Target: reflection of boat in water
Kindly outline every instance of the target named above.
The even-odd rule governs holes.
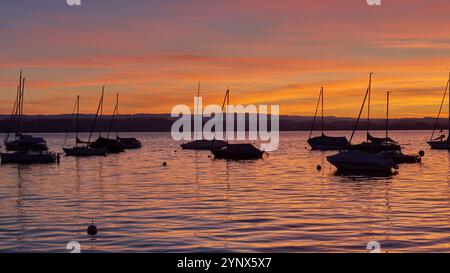
[[[442,100],[437,118],[436,119],[432,135],[430,141],[426,142],[431,146],[432,149],[443,150],[450,150],[450,94],[449,95],[449,135],[446,140],[445,134],[443,134],[443,130],[441,130],[441,134],[438,138],[434,138],[435,134],[439,121],[443,106],[448,91],[450,93],[450,71],[449,73],[449,77]]]
[[[211,151],[215,157],[215,158],[220,159],[243,160],[261,159],[265,152],[261,151],[251,144],[229,144],[227,141],[225,146],[217,148],[211,148]],[[227,114],[226,108],[225,106],[229,104],[230,96],[230,90],[228,89],[225,94],[225,95],[222,107],[223,113]],[[212,143],[212,147],[214,147],[214,143]]]
[[[361,172],[365,171],[370,172],[391,172],[393,168],[397,168],[397,166],[393,160],[384,157],[377,154],[360,151],[344,151],[346,152],[341,152],[335,155],[329,156],[328,155],[327,160],[341,172],[350,172],[352,171]]]
[[[76,102],[75,105],[76,111],[76,115],[75,136],[76,134],[75,141],[75,147],[71,148],[63,148],[64,151],[67,156],[83,157],[98,156],[106,156],[107,149],[103,148],[94,148],[87,146],[77,146],[84,143],[80,140],[78,136],[79,126],[79,114],[80,96],[77,96]],[[65,145],[68,136],[68,132],[67,132],[64,144]]]
[[[420,153],[417,155],[413,155],[403,154],[402,152],[398,151],[384,151],[379,153],[380,156],[393,160],[395,164],[414,163],[420,163],[422,159],[422,157]]]
[[[387,100],[386,123],[386,137],[382,138],[373,137],[370,133],[370,117],[371,95],[372,77],[373,73],[370,73],[369,84],[354,128],[350,141],[351,142],[356,131],[358,127],[362,112],[367,101],[368,101],[367,108],[367,126],[366,141],[359,144],[349,145],[347,149],[349,150],[366,151],[364,152],[378,153],[384,151],[401,151],[401,147],[398,142],[395,141],[389,137],[389,104],[390,92],[387,92]]]
[[[106,149],[108,153],[120,153],[125,151],[124,145],[118,140],[116,139],[110,139],[109,136],[109,132],[107,137],[102,137],[102,129],[100,128],[99,132],[99,136],[97,140],[93,142],[89,142],[95,129],[96,124],[98,117],[103,115],[103,109],[104,91],[105,87],[103,86],[102,90],[102,94],[99,103],[93,126],[90,134],[88,142],[86,142],[90,148],[101,149]],[[116,108],[115,111],[116,113]]]
[[[43,152],[23,151],[19,151],[11,153],[1,153],[1,164],[38,164],[55,163],[59,161],[59,154],[52,152]]]
[[[215,157],[216,158],[220,159],[243,160],[259,159],[263,157],[264,152],[258,149],[250,144],[228,144],[227,146],[211,150]]]
[[[341,150],[346,148],[349,144],[349,143],[346,137],[338,137],[326,136],[324,132],[324,89],[322,86],[319,96],[319,100],[318,100],[312,125],[309,137],[307,142],[313,150]],[[318,112],[319,104],[321,104],[321,132],[322,132],[321,136],[316,137],[312,137]]]
[[[24,104],[25,79],[22,75],[22,72],[20,72],[19,83],[17,90],[16,98],[10,120],[9,125],[8,133],[4,141],[6,149],[10,151],[47,151],[48,149],[46,140],[40,137],[35,137],[28,135],[23,134],[23,128],[22,124]],[[14,126],[15,128],[15,139],[10,141],[9,138]]]

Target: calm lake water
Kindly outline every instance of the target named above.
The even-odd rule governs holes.
[[[70,241],[79,241],[84,252],[251,252],[367,252],[366,247],[369,241],[379,241],[383,252],[450,252],[450,154],[446,151],[430,151],[425,143],[431,132],[408,132],[396,131],[390,135],[402,143],[405,151],[415,153],[422,149],[427,152],[422,164],[402,165],[397,175],[385,178],[338,176],[325,158],[331,152],[315,152],[305,149],[308,134],[303,132],[282,132],[280,149],[263,160],[238,162],[208,159],[209,152],[182,151],[167,133],[147,133],[131,134],[143,140],[143,149],[105,157],[80,159],[63,157],[60,165],[42,165],[26,166],[0,165],[0,252],[68,252],[65,245]],[[52,150],[59,151],[65,137],[60,134],[45,135]],[[100,231],[94,240],[86,234],[86,229],[93,219]],[[315,169],[318,163],[323,166],[322,172]],[[349,132],[329,134],[349,136]],[[162,168],[164,160],[169,164]]]

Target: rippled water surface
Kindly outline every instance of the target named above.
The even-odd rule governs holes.
[[[42,165],[26,166],[0,165],[0,252],[67,252],[66,245],[69,241],[81,242],[82,251],[103,252],[185,252],[189,251],[278,252],[365,252],[368,241],[380,241],[383,251],[396,252],[446,252],[450,251],[450,200],[449,151],[429,151],[426,142],[430,132],[392,132],[392,137],[401,142],[405,151],[415,153],[424,148],[426,155],[421,165],[402,165],[397,175],[385,178],[338,176],[324,157],[331,152],[314,152],[306,149],[307,132],[282,132],[280,149],[263,160],[238,162],[208,159],[209,152],[182,151],[167,133],[146,133],[134,134],[145,144],[143,149],[105,157],[80,159],[63,157],[60,165]],[[59,151],[64,139],[63,135],[49,134],[45,136],[53,150]],[[93,219],[100,230],[94,240],[86,235],[86,229]],[[318,164],[323,166],[322,172],[315,169]],[[345,132],[330,135],[350,135]],[[168,163],[167,167],[161,166],[164,161]]]

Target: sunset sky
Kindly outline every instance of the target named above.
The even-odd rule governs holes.
[[[264,0],[127,0],[82,0],[82,7],[69,7],[64,0],[1,0],[0,8],[0,114],[8,114],[12,111],[19,71],[23,68],[28,80],[25,110],[27,114],[58,114],[71,112],[76,95],[81,94],[81,112],[94,113],[102,85],[107,85],[106,113],[112,111],[115,93],[119,92],[122,98],[121,113],[169,113],[175,104],[192,104],[198,80],[202,82],[202,93],[206,104],[219,104],[228,85],[231,90],[231,104],[280,104],[281,114],[300,115],[313,115],[320,87],[324,85],[326,114],[336,116],[357,116],[367,85],[369,71],[375,72],[373,86],[373,115],[381,117],[384,113],[386,91],[392,91],[392,116],[397,117],[412,117],[435,116],[447,81],[450,64],[450,0],[383,0],[380,7],[368,6],[365,0],[317,0],[313,1],[295,0],[268,1]]]

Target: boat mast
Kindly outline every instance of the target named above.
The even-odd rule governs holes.
[[[17,116],[18,100],[21,87],[21,76],[20,76],[19,83],[18,87],[17,85],[16,97],[10,119],[6,136],[4,140],[4,143],[7,143],[9,139],[11,132],[13,129],[13,124],[14,120],[16,117]],[[19,74],[22,75],[22,71]]]
[[[439,110],[438,115],[435,120],[435,121],[432,134],[430,140],[431,141],[435,140],[434,139],[435,134],[438,124],[442,111],[443,106],[445,102],[445,99],[447,95],[447,90],[448,88],[450,93],[450,87],[449,89],[450,81],[450,76],[449,74],[449,79],[447,82],[440,106]],[[450,99],[450,94],[449,96],[449,101]],[[450,116],[449,118],[449,123],[450,121]],[[450,75],[450,72],[449,73]]]
[[[117,119],[116,121],[116,116],[118,112],[119,94],[118,92],[116,95],[116,102],[114,110],[111,118],[111,122],[108,130],[107,137],[108,139],[110,134],[113,129],[113,127],[115,127],[117,128],[117,123],[116,125]],[[115,130],[116,135],[116,139],[118,137],[117,129]]]
[[[369,86],[366,91],[364,99],[359,112],[358,117],[356,121],[355,126],[352,133],[351,137],[349,141],[350,144],[358,127],[364,108],[366,102],[370,91],[370,84],[369,82]],[[373,73],[370,73],[370,77],[372,74]],[[371,81],[371,76],[370,78],[370,83]]]
[[[448,134],[448,139],[450,139],[450,70],[448,67],[447,70],[449,70],[449,78],[447,83],[447,87],[446,92],[448,88],[449,96],[449,118],[448,116],[449,120],[448,119],[449,123]]]
[[[230,89],[228,88],[225,94],[224,100],[222,106],[222,112],[224,113],[225,119],[225,125],[228,112],[227,114],[227,109],[229,104],[230,98]],[[227,132],[226,134],[225,132],[225,139],[228,145],[228,143]],[[226,133],[226,130],[225,131]]]
[[[323,87],[322,87],[319,93],[319,97],[317,103],[313,120],[309,136],[308,140],[309,139],[311,139],[315,126],[316,118],[317,120],[317,115],[318,111],[322,96],[323,91]],[[322,109],[323,107],[323,99],[322,101]],[[323,126],[322,127],[323,129]]]
[[[371,91],[372,77],[373,73],[371,71],[369,74],[369,78],[368,95],[368,105],[367,114],[368,112],[367,119],[367,143],[369,140],[370,122],[370,115],[371,97]]]
[[[19,112],[18,125],[16,137],[17,137],[21,138],[23,133],[23,123],[22,125],[23,119],[23,104],[24,100],[25,82],[25,78],[26,77],[22,78],[21,88],[19,104]]]
[[[201,128],[197,128],[197,118],[200,118],[200,124],[203,124],[203,115],[200,116],[199,106],[200,98],[200,92],[201,84],[199,80],[198,84],[197,97],[197,104],[194,115],[194,140],[204,139],[203,138],[203,134],[200,132],[197,131]],[[200,134],[200,138],[199,136]]]
[[[321,112],[322,118],[321,123],[322,135],[324,135],[324,89],[325,88],[321,87],[321,98],[322,96],[321,103],[321,108],[322,108]]]
[[[387,101],[386,122],[386,139],[388,138],[389,130],[389,108],[390,96],[391,92],[387,92]]]
[[[119,107],[119,93],[117,93],[116,96],[116,113],[117,117],[115,121],[115,129],[116,139],[118,139],[118,123]]]
[[[99,138],[103,137],[102,136],[102,128],[103,130],[102,126],[103,110],[104,94],[104,87],[103,85],[102,92],[100,108],[100,114],[99,119],[100,117],[99,130]]]
[[[102,92],[101,99],[100,99],[96,114],[95,116],[93,125],[89,136],[88,142],[89,144],[93,133],[95,129],[96,123],[99,115],[100,109],[102,105],[103,101],[104,93],[105,86],[102,87]]]
[[[80,97],[78,94],[77,99],[77,100],[76,104],[77,102],[76,117],[76,139],[75,144],[76,142],[76,147],[78,147],[78,140],[79,136],[78,138],[79,126],[79,107],[80,101]]]

